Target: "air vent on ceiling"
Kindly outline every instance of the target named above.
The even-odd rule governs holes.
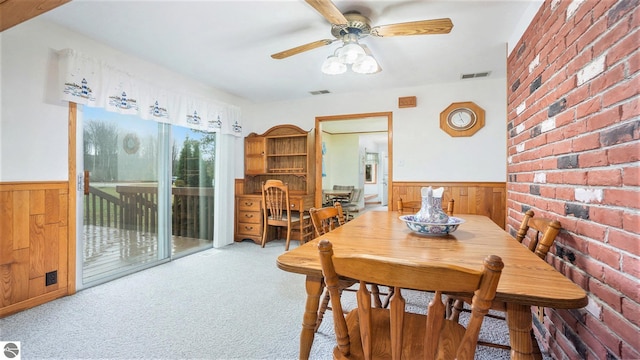
[[[462,74],[460,79],[468,79],[475,78],[488,77],[490,74],[490,72],[481,72],[477,73]]]
[[[328,90],[318,90],[316,91],[310,91],[310,94],[315,95],[327,94],[331,92]]]

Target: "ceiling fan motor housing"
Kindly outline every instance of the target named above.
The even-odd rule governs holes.
[[[352,34],[356,35],[358,38],[369,35],[371,28],[370,19],[363,15],[357,12],[348,12],[343,15],[348,21],[346,25],[342,24],[333,24],[332,27],[331,32],[333,36],[339,39],[343,39],[345,35]]]

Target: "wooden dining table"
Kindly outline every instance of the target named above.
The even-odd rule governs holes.
[[[327,190],[323,190],[323,203],[326,204],[330,204],[335,201],[349,201],[352,191],[353,190],[341,190],[325,189]]]
[[[300,359],[308,359],[313,341],[319,303],[324,286],[317,246],[319,239],[327,239],[332,242],[335,253],[363,253],[427,263],[432,261],[447,262],[467,267],[480,269],[486,255],[498,255],[503,259],[504,266],[497,290],[495,300],[506,302],[511,351],[511,359],[533,359],[533,350],[530,332],[532,325],[531,305],[562,309],[571,309],[585,307],[588,301],[585,291],[521,244],[486,216],[461,214],[457,217],[465,221],[453,233],[443,236],[427,236],[413,233],[399,217],[400,213],[392,211],[369,211],[340,227],[299,247],[284,253],[277,258],[277,266],[282,270],[305,275],[307,297],[300,338]]]

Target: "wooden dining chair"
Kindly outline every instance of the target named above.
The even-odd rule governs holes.
[[[268,180],[262,183],[262,202],[263,224],[263,232],[261,246],[264,248],[267,238],[268,230],[270,226],[275,226],[279,230],[286,228],[286,236],[285,251],[289,250],[292,227],[297,226],[300,230],[300,243],[303,244],[305,240],[304,221],[310,221],[310,216],[301,211],[300,212],[291,210],[288,186],[279,180]],[[280,234],[280,230],[276,233]]]
[[[335,202],[333,207],[313,208],[309,210],[314,229],[314,235],[315,237],[323,235],[345,223],[344,214],[342,211],[342,207],[340,202]],[[333,311],[331,306],[329,305],[330,295],[327,289],[325,288],[321,297],[321,300],[318,311],[315,330],[317,332],[323,320],[325,312],[329,310]],[[343,291],[356,291],[349,288],[357,283],[355,280],[347,278],[339,278],[340,294]]]
[[[404,201],[401,197],[397,202],[398,213],[410,214],[414,214],[418,212],[421,208],[422,204],[421,205],[421,200],[409,201]],[[443,209],[447,214],[449,216],[453,216],[455,203],[454,199],[450,199],[447,203],[446,209],[443,205]]]
[[[326,207],[318,209],[314,208],[309,209],[314,229],[315,236],[321,236],[345,223],[344,215],[342,211],[342,206],[340,202],[335,202],[333,207]],[[331,306],[329,305],[330,295],[326,287],[321,297],[316,324],[315,331],[317,331],[321,324],[326,310],[333,311]],[[350,291],[355,292],[356,290],[351,288],[357,281],[347,278],[341,278],[340,283],[341,291]],[[377,285],[372,284],[374,297],[377,306],[381,308],[382,304],[381,295],[388,296],[389,294],[384,292],[380,292]],[[384,301],[388,302],[388,299]]]
[[[561,230],[561,225],[559,221],[546,218],[534,218],[534,214],[533,210],[528,210],[525,215],[516,236],[516,240],[526,246],[540,258],[546,261],[546,256],[550,248]],[[448,312],[447,317],[451,320],[458,321],[460,313],[470,311],[463,305],[472,303],[470,298],[448,298]],[[503,313],[506,313],[506,303],[494,301],[491,306],[493,313],[486,316],[502,320],[507,320]],[[511,346],[482,341],[478,341],[479,345],[505,349],[509,350]],[[534,344],[534,357],[541,358],[540,351],[533,330],[531,330],[532,343]],[[542,317],[544,313],[544,308],[538,308],[538,316]]]
[[[313,208],[309,210],[312,222],[314,229],[314,237],[320,236],[325,234],[337,227],[344,224],[344,219],[340,219],[339,209],[335,205],[336,203],[341,209],[342,207],[339,202],[335,202],[333,207]],[[344,214],[341,216],[344,217]]]
[[[323,238],[318,245],[323,275],[331,295],[331,303],[334,308],[341,308],[339,277],[359,279],[360,285],[357,296],[357,307],[345,316],[333,312],[334,325],[337,342],[333,352],[333,359],[450,359],[469,360],[474,358],[478,336],[485,314],[494,298],[503,266],[501,258],[494,255],[486,257],[482,269],[469,269],[453,264],[432,262],[425,264],[419,264],[409,261],[394,261],[386,258],[352,252],[334,253],[331,242]],[[442,296],[443,292],[465,292],[474,293],[472,315],[466,328],[457,322],[446,319]],[[407,288],[425,291],[435,291],[433,299],[428,306],[426,315],[405,311],[405,300],[401,293]],[[379,283],[394,287],[395,291],[390,304],[390,309],[372,307],[371,294],[367,288],[366,283]]]

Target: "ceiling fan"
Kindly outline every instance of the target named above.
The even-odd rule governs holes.
[[[369,18],[355,11],[342,13],[331,0],[304,0],[331,23],[331,32],[335,39],[327,39],[319,40],[270,55],[275,59],[283,59],[307,51],[331,44],[342,39],[344,46],[338,49],[335,54],[328,58],[323,65],[323,72],[330,74],[336,74],[346,71],[346,64],[352,65],[352,71],[364,73],[371,73],[381,71],[377,63],[366,46],[358,43],[358,40],[368,36],[384,37],[435,34],[448,34],[453,27],[451,19],[447,18],[417,21],[384,25],[372,27]]]

